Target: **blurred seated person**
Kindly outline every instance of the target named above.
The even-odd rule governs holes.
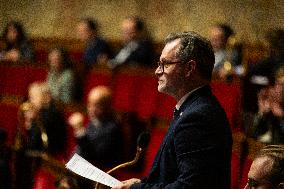
[[[11,21],[6,26],[2,35],[5,45],[4,49],[0,54],[0,60],[17,62],[15,61],[33,61],[34,55],[33,48],[31,44],[25,34],[24,29],[21,23],[15,21]]]
[[[120,128],[116,119],[113,111],[111,107],[112,103],[112,94],[111,90],[107,87],[103,86],[97,86],[91,90],[88,96],[87,108],[88,112],[89,122],[85,128],[84,125],[84,118],[81,113],[77,112],[70,116],[68,123],[73,127],[75,136],[77,139],[77,153],[87,160],[93,163],[97,166],[103,168],[110,167],[118,164],[120,160],[122,153],[122,141],[123,141]]]
[[[89,18],[84,18],[78,23],[77,30],[78,36],[81,41],[85,43],[85,49],[83,55],[82,61],[87,69],[91,67],[97,63],[101,63],[102,64],[108,61],[112,56],[111,50],[107,42],[98,35],[97,23],[93,20]]]
[[[255,116],[254,121],[253,130],[254,130],[253,134],[255,138],[261,142],[268,144],[284,144],[284,66],[281,66],[275,75],[275,82],[274,86],[268,86],[260,90],[258,94],[258,114]]]
[[[269,54],[268,57],[261,61],[250,67],[247,75],[252,82],[257,81],[269,81],[273,82],[274,76],[275,73],[278,68],[284,64],[284,30],[282,29],[272,29],[267,32],[265,37],[268,45]]]
[[[0,127],[0,188],[6,189],[10,189],[11,187],[11,179],[10,162],[11,154],[10,149],[7,145],[6,143],[7,135],[7,131],[4,129]]]
[[[226,24],[216,24],[211,28],[210,33],[210,37],[209,38],[213,48],[215,57],[215,62],[213,72],[215,72],[219,78],[224,79],[228,76],[232,74],[235,74],[242,75],[244,71],[240,65],[241,61],[238,51],[234,48],[235,42],[233,37],[234,33],[233,29],[228,25]]]
[[[148,66],[152,66],[154,55],[153,46],[151,41],[145,34],[144,24],[140,18],[136,17],[130,17],[123,20],[122,25],[122,38],[124,46],[123,47],[114,58],[109,63],[109,67],[114,68],[120,65]]]
[[[260,151],[254,159],[250,168],[248,175],[248,181],[246,187],[245,185],[245,189],[258,189],[256,188],[263,189],[283,189],[284,187],[284,170],[283,172],[284,164],[284,145],[270,145],[266,146],[262,149]]]
[[[54,101],[51,96],[49,88],[47,84],[42,82],[33,82],[29,87],[29,97],[28,102],[23,104],[24,118],[24,127],[26,135],[26,142],[25,146],[26,150],[45,152],[52,155],[59,155],[63,153],[65,148],[67,136],[66,126],[63,115],[56,105]]]
[[[49,69],[47,77],[47,82],[50,89],[51,95],[54,100],[59,101],[65,103],[69,103],[73,101],[73,97],[74,89],[75,82],[74,73],[71,67],[72,67],[71,61],[68,53],[65,49],[61,48],[54,48],[49,52],[48,57]]]
[[[26,163],[18,168],[23,170],[19,176],[21,177],[23,183],[30,182],[28,185],[33,185],[33,189],[50,188],[53,184],[55,178],[48,174],[41,165],[39,160],[43,157],[52,160],[63,162],[65,161],[65,153],[67,137],[67,129],[63,115],[56,105],[52,98],[48,85],[43,82],[34,82],[29,87],[28,94],[29,96],[28,101],[21,106],[23,112],[24,118],[23,128],[21,129],[22,145],[22,151],[24,152],[24,156],[19,160]],[[29,172],[25,174],[25,170],[29,170]]]
[[[275,73],[278,68],[284,64],[284,30],[280,29],[269,29],[265,36],[265,41],[268,46],[268,57],[260,61],[255,64],[249,64],[247,69],[247,73],[244,79],[244,98],[247,102],[244,107],[245,111],[250,112],[257,112],[257,92],[261,89],[263,85],[267,85],[274,82]]]

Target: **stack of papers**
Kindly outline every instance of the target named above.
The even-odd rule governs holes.
[[[89,179],[93,181],[98,182],[107,186],[111,187],[115,187],[121,185],[122,183],[118,180],[106,173],[94,166],[90,163],[77,154],[75,153],[73,156],[65,166],[66,166],[66,168],[79,175]]]

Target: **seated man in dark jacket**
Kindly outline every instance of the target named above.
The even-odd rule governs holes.
[[[82,59],[82,61],[87,69],[98,63],[107,61],[112,55],[111,50],[108,44],[104,39],[99,36],[96,22],[93,20],[89,18],[84,18],[79,22],[77,27],[78,37],[79,37],[81,41],[85,43],[85,47]]]
[[[81,155],[81,156],[94,164],[99,167],[108,167],[116,165],[120,159],[122,152],[122,136],[117,122],[113,114],[111,106],[111,100],[112,98],[110,89],[104,86],[98,86],[91,90],[88,97],[88,103],[87,107],[88,111],[89,119],[90,120],[86,128],[84,126],[84,119],[82,114],[78,112],[74,113],[69,119],[69,123],[74,129],[75,136],[77,139],[77,153]]]
[[[125,19],[122,23],[122,36],[124,45],[123,47],[114,58],[109,62],[109,66],[113,68],[119,65],[151,66],[153,62],[154,53],[153,52],[153,48],[151,40],[144,35],[144,24],[140,18],[136,17],[130,17]]]

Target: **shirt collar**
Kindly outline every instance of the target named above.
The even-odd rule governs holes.
[[[102,126],[102,122],[96,118],[92,119],[92,121],[93,125],[97,128],[100,128]]]
[[[194,92],[195,91],[203,87],[204,86],[206,85],[202,85],[202,86],[196,88],[192,90],[183,96],[177,103],[175,107],[178,111],[179,110],[181,106],[188,97],[188,96]]]

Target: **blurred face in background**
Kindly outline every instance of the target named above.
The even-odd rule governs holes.
[[[8,28],[7,39],[9,42],[16,42],[16,41],[18,37],[18,32],[16,28],[12,25],[11,24]]]
[[[42,108],[44,100],[41,90],[37,87],[32,87],[31,89],[30,87],[29,94],[29,101],[33,107],[37,109],[38,110],[40,110]]]
[[[51,95],[47,84],[45,83],[33,83],[35,84],[31,84],[31,87],[30,85],[28,93],[29,95],[29,103],[31,103],[32,107],[33,107],[38,110],[39,110],[45,106],[48,106],[51,100]]]
[[[99,120],[103,118],[105,112],[106,106],[101,95],[97,93],[94,93],[90,95],[88,99],[88,103],[87,105],[89,118],[92,119],[99,119]]]
[[[122,36],[124,43],[127,43],[131,41],[136,39],[138,34],[137,29],[136,31],[136,26],[135,21],[134,21],[130,19],[127,19],[122,22]]]
[[[56,72],[60,72],[60,71],[62,67],[62,62],[63,60],[62,55],[60,51],[55,49],[56,50],[52,50],[49,54],[48,57],[49,65],[51,70]]]
[[[86,42],[90,40],[92,38],[93,34],[93,33],[86,22],[80,22],[77,27],[77,35],[80,40],[84,42]]]
[[[211,43],[214,50],[215,51],[225,48],[225,37],[223,32],[221,28],[217,27],[213,27],[210,32],[209,37]]]
[[[106,87],[97,87],[93,89],[89,93],[87,106],[89,118],[92,120],[93,119],[103,120],[106,116],[108,116],[111,111],[111,94],[110,89],[109,89]]]

